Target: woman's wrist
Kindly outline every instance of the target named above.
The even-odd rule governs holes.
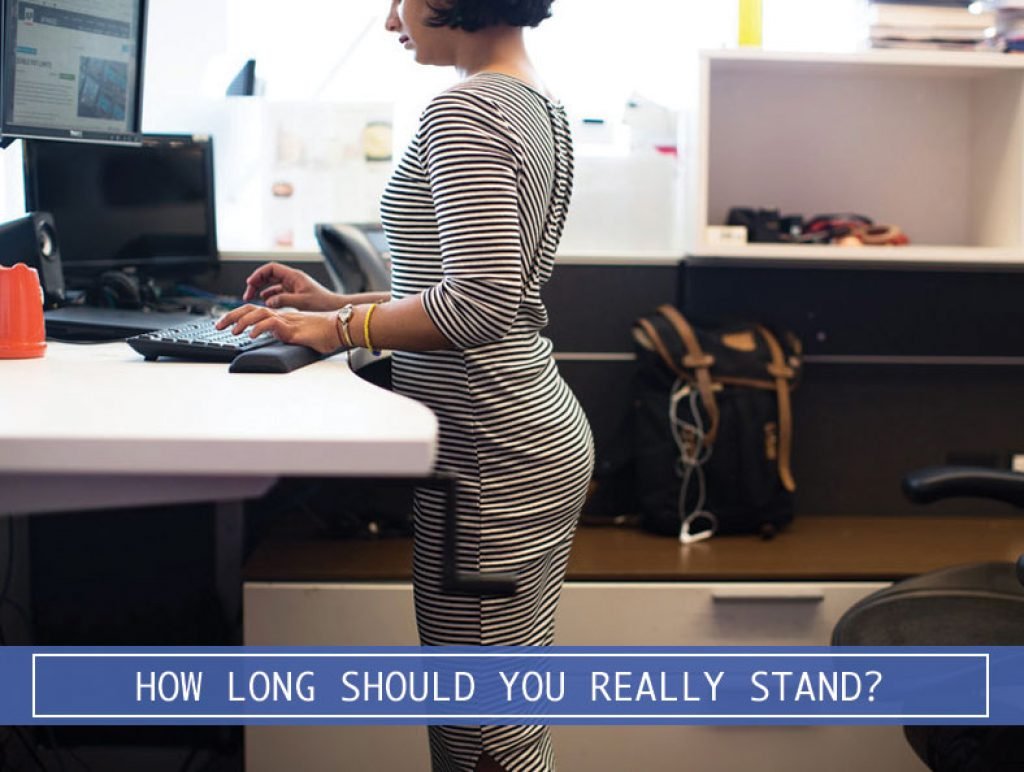
[[[390,301],[390,293],[380,292],[363,292],[365,293],[347,294],[339,294],[335,296],[339,302],[336,308],[340,308],[347,304],[351,304],[355,306],[362,306],[374,303],[380,304]]]
[[[311,347],[323,354],[330,353],[346,347],[344,341],[341,340],[340,333],[337,322],[337,312],[333,311],[317,312],[316,317],[320,320],[321,332],[317,335],[318,341]]]
[[[319,310],[330,311],[336,311],[351,302],[349,296],[340,293],[332,292],[328,292],[323,303],[323,307]]]

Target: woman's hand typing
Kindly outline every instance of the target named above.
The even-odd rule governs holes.
[[[216,326],[220,331],[231,326],[231,334],[240,335],[247,331],[249,336],[254,338],[267,331],[283,343],[303,345],[322,353],[327,353],[338,349],[342,344],[338,335],[335,312],[283,312],[249,304],[235,309],[226,314],[217,321]]]
[[[243,301],[250,301],[260,297],[270,308],[292,307],[305,311],[327,311],[339,308],[345,304],[343,297],[330,291],[303,271],[277,263],[272,262],[262,266],[247,278]]]

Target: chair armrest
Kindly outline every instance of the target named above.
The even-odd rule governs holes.
[[[1017,507],[1024,507],[1024,473],[976,467],[943,466],[921,469],[910,473],[903,479],[903,491],[909,500],[923,504],[954,497],[976,497],[1002,501]]]

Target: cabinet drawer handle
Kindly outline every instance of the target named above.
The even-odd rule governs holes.
[[[753,602],[819,603],[824,602],[824,595],[823,591],[794,589],[787,590],[767,589],[762,590],[745,588],[733,590],[725,589],[712,591],[712,600],[716,603]]]

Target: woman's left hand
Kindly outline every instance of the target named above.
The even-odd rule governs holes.
[[[230,327],[232,334],[239,335],[247,331],[249,336],[253,338],[268,331],[283,343],[303,345],[322,353],[327,353],[340,348],[334,312],[288,312],[276,311],[265,307],[248,304],[228,312],[216,322],[216,328],[220,330]]]

